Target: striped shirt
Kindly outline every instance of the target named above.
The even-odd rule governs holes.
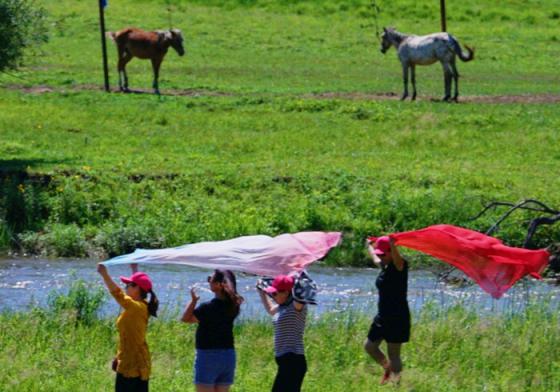
[[[301,311],[296,311],[293,299],[287,303],[279,306],[278,312],[273,316],[274,336],[274,346],[275,356],[278,357],[288,353],[292,353],[304,355],[304,345],[303,340],[307,311],[306,304]]]

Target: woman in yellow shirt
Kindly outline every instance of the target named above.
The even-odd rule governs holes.
[[[120,277],[121,281],[126,284],[126,294],[110,277],[104,265],[98,264],[97,270],[102,277],[108,289],[117,302],[123,309],[117,320],[117,326],[119,333],[119,342],[117,355],[113,362],[113,369],[117,372],[115,388],[115,392],[147,392],[151,367],[150,353],[145,339],[149,316],[157,317],[158,300],[152,289],[152,282],[147,274],[136,271],[136,265],[132,266],[133,274],[129,277]],[[150,293],[150,302],[145,301]]]

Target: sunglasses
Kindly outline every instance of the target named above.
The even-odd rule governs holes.
[[[138,286],[133,282],[128,283],[126,284],[126,288],[130,287],[134,287]]]

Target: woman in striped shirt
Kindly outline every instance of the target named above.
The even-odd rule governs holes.
[[[303,339],[307,313],[307,306],[294,300],[291,293],[294,285],[294,278],[290,276],[280,275],[275,278],[270,286],[263,290],[259,291],[264,308],[273,318],[275,359],[278,366],[277,374],[271,392],[300,392],[304,377],[307,370],[307,365],[305,357]],[[276,304],[272,303],[267,294],[271,295]]]

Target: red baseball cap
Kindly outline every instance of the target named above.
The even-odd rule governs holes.
[[[390,242],[390,237],[388,236],[383,236],[376,239],[374,245],[374,253],[377,255],[385,255],[386,253],[390,253],[391,249]]]
[[[137,272],[132,275],[133,276],[127,277],[121,276],[120,278],[122,282],[126,284],[133,283],[134,283],[139,287],[146,292],[149,292],[152,288],[152,282],[148,275],[142,272]]]
[[[294,279],[292,276],[282,275],[277,275],[274,279],[270,286],[265,289],[267,293],[271,294],[275,293],[279,291],[289,291],[293,289],[294,283]]]

